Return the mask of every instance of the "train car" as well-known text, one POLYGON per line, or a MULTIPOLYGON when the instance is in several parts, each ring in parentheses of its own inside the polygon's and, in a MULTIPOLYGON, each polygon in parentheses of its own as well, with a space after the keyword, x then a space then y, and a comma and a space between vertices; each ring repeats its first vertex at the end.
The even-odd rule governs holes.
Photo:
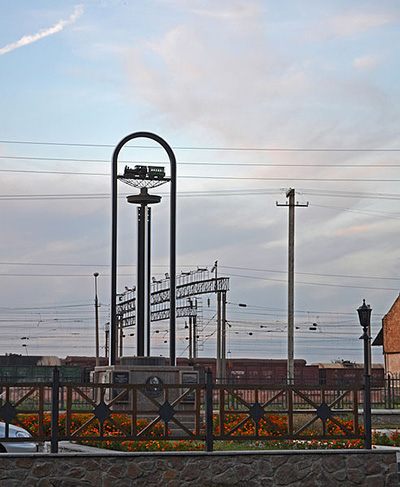
POLYGON ((165 176, 165 172, 164 167, 160 166, 148 166, 148 172, 147 174, 149 179, 163 179, 165 176))
POLYGON ((143 179, 163 179, 165 176, 165 171, 164 167, 160 166, 135 165, 134 169, 129 167, 130 166, 125 166, 124 173, 124 177, 128 178, 143 179))
MULTIPOLYGON (((339 363, 317 363, 319 371, 319 380, 320 384, 333 385, 342 384, 346 385, 359 384, 363 384, 364 365, 355 363, 348 361, 344 361, 339 363)), ((385 377, 383 364, 372 364, 371 371, 371 382, 372 386, 383 386, 385 377)))
MULTIPOLYGON (((265 382, 277 384, 282 384, 286 383, 287 371, 287 361, 284 359, 254 359, 237 358, 226 360, 226 381, 232 383, 247 383, 265 382)), ((318 384, 318 366, 314 365, 307 365, 306 361, 302 359, 297 359, 294 361, 295 381, 310 384, 318 384)), ((200 373, 200 377, 204 377, 204 372, 209 368, 212 372, 214 377, 216 377, 216 358, 196 358, 189 361, 185 358, 177 358, 178 365, 193 365, 200 373)))

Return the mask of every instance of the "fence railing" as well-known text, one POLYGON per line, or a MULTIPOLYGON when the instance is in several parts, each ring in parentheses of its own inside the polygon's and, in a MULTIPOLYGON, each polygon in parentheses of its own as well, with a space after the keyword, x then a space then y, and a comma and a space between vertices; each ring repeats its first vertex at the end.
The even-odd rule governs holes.
MULTIPOLYGON (((1 383, 0 420, 8 424, 15 424, 29 430, 36 442, 51 442, 51 452, 57 452, 59 441, 119 442, 124 441, 180 440, 205 442, 207 451, 212 451, 214 441, 269 440, 290 440, 305 441, 329 439, 353 440, 362 438, 362 429, 359 425, 358 411, 360 404, 361 386, 334 386, 242 384, 214 384, 211 372, 206 373, 206 383, 196 384, 113 384, 105 383, 81 384, 60 381, 57 368, 51 382, 29 383, 1 383)), ((18 442, 19 438, 10 437, 6 426, 6 436, 1 441, 18 442)))

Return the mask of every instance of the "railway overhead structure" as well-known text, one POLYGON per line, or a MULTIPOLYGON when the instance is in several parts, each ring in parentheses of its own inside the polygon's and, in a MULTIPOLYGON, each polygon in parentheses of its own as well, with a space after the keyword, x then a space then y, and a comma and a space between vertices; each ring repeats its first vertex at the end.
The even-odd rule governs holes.
MULTIPOLYGON (((176 318, 182 318, 189 317, 189 358, 197 358, 197 338, 200 324, 197 320, 200 306, 198 300, 205 294, 216 294, 218 303, 217 312, 217 351, 216 355, 217 361, 218 376, 223 378, 226 366, 226 295, 229 289, 229 277, 216 276, 214 278, 206 268, 199 268, 196 270, 182 273, 176 277, 176 318)), ((152 277, 150 297, 150 322, 166 320, 170 319, 170 277, 166 273, 165 278, 158 280, 152 277)), ((117 308, 117 314, 121 339, 125 328, 136 326, 136 288, 133 287, 118 295, 117 308)), ((150 332, 146 338, 150 343, 150 332)), ((123 353, 120 346, 120 355, 123 353)), ((122 344, 122 338, 119 343, 122 344)))

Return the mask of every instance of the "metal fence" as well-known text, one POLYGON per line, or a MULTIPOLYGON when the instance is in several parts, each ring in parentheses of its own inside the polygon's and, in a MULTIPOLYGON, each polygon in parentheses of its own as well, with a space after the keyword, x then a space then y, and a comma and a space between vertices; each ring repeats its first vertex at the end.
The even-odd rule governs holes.
POLYGON ((400 375, 396 374, 387 374, 385 379, 384 394, 385 401, 384 402, 386 409, 393 409, 400 408, 400 375))
MULTIPOLYGON (((273 440, 290 440, 307 441, 328 439, 353 440, 362 439, 362 429, 359 425, 358 411, 360 404, 361 386, 330 386, 254 384, 215 384, 211 372, 206 373, 204 384, 82 384, 61 381, 58 369, 54 369, 52 382, 20 383, 1 383, 0 420, 8 424, 16 424, 30 431, 34 439, 39 442, 49 441, 53 452, 58 452, 58 442, 64 440, 81 442, 86 441, 105 442, 180 440, 204 442, 207 450, 212 452, 214 441, 273 440)), ((19 438, 9 438, 6 427, 6 438, 1 440, 16 442, 19 438)))

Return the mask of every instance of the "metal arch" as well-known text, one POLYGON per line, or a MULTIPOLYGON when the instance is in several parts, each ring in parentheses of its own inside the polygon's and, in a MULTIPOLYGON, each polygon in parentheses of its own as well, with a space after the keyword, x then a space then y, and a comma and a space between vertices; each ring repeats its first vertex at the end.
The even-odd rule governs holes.
POLYGON ((111 245, 112 249, 111 262, 111 306, 110 329, 110 365, 115 365, 116 361, 116 349, 118 328, 117 305, 116 301, 117 293, 117 212, 118 207, 117 198, 118 166, 118 157, 121 150, 125 144, 134 139, 139 138, 148 138, 155 141, 162 146, 167 153, 170 162, 171 180, 170 203, 170 274, 171 278, 170 289, 170 306, 171 310, 170 319, 170 365, 175 365, 176 361, 176 178, 177 172, 175 155, 168 143, 158 135, 150 132, 141 131, 133 133, 125 137, 119 142, 114 151, 112 158, 111 184, 112 188, 112 226, 111 245))

